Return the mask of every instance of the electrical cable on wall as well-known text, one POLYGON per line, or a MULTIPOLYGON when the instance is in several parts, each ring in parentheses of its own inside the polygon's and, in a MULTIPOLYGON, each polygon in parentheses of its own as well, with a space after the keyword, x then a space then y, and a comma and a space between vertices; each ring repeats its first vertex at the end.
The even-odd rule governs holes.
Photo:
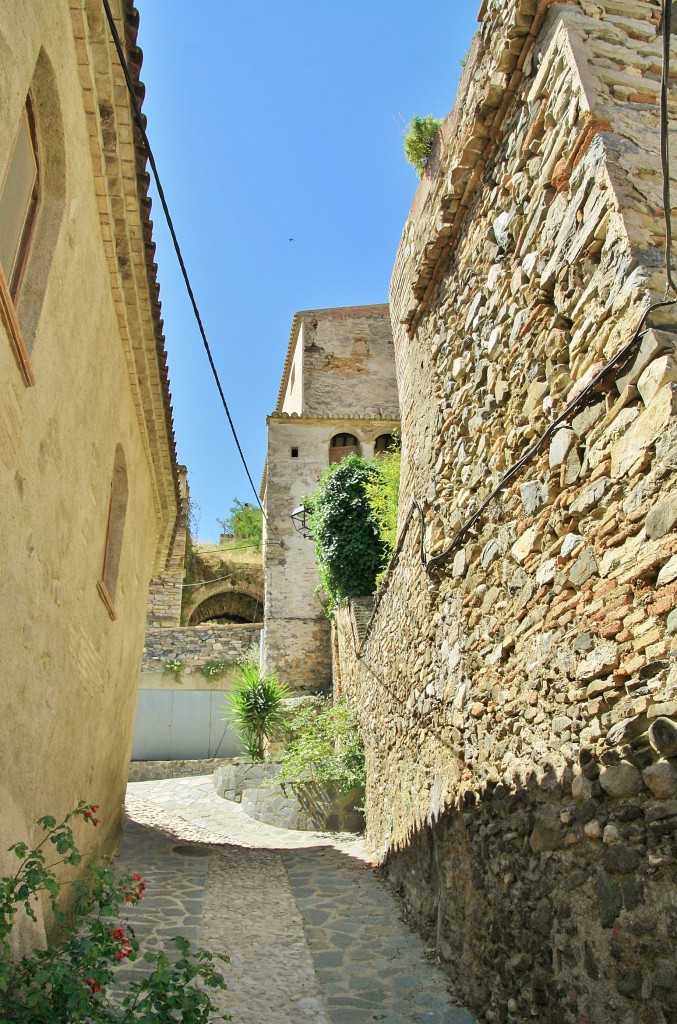
POLYGON ((214 361, 188 274, 160 179, 155 160, 145 129, 144 118, 135 92, 133 80, 127 64, 121 42, 108 0, 102 0, 112 37, 125 78, 129 95, 137 126, 140 131, 174 247, 193 311, 212 372, 240 458, 258 505, 266 519, 265 513, 243 452, 214 361))

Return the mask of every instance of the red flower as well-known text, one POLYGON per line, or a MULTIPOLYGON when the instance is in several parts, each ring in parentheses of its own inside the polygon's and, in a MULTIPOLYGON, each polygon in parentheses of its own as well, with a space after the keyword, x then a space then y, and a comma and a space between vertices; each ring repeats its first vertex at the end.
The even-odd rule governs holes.
POLYGON ((117 927, 113 932, 114 938, 122 940, 125 936, 125 931, 124 927, 117 927))
POLYGON ((117 950, 114 956, 116 962, 119 962, 123 960, 126 956, 126 952, 122 950, 117 950))
POLYGON ((92 994, 93 994, 101 990, 101 985, 93 978, 87 978, 84 983, 89 986, 92 994))

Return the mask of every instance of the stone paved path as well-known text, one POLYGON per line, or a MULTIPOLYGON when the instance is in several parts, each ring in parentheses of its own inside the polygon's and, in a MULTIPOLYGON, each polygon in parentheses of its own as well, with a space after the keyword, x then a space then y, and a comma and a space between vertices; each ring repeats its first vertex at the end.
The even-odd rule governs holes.
POLYGON ((215 952, 225 953, 232 960, 225 970, 228 988, 219 1005, 238 1024, 461 1024, 474 1024, 474 1018, 450 999, 445 975, 426 959, 422 941, 400 920, 398 904, 370 868, 361 840, 351 835, 298 832, 271 827, 250 819, 238 806, 216 796, 210 777, 129 784, 127 797, 128 829, 117 863, 122 870, 141 871, 149 887, 144 901, 130 912, 130 920, 143 947, 161 948, 173 934, 183 934, 215 952))

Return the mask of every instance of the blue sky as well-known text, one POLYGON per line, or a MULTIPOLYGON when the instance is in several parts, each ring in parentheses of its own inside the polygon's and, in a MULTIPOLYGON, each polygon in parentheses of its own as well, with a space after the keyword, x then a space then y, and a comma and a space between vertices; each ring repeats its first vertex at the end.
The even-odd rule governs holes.
MULTIPOLYGON (((476 28, 477 0, 433 0, 416 6, 409 0, 295 0, 240 3, 218 0, 186 5, 185 0, 138 0, 148 133, 217 368, 251 473, 258 489, 265 458, 266 416, 274 409, 293 315, 296 310, 384 302, 398 243, 418 180, 402 151, 402 130, 413 114, 445 116, 452 107, 464 56, 476 28)), ((217 518, 226 516, 233 499, 254 500, 236 451, 185 292, 158 201, 153 202, 153 216, 179 460, 188 466, 191 495, 198 511, 200 540, 217 540, 217 518)))

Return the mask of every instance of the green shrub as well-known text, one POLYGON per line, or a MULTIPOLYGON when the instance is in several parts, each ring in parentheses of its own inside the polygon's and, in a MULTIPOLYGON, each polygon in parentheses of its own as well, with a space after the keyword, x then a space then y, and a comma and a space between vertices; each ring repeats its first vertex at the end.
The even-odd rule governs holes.
POLYGON ((256 661, 245 660, 240 663, 238 670, 239 678, 234 690, 226 694, 225 719, 234 726, 250 757, 254 760, 264 760, 264 744, 266 739, 272 738, 280 732, 285 720, 283 701, 291 695, 284 683, 273 673, 265 676, 256 661))
POLYGON ((404 139, 404 149, 406 158, 415 169, 420 179, 427 164, 439 127, 443 121, 429 115, 424 117, 414 116, 408 125, 404 139))
POLYGON ((284 750, 281 761, 281 773, 274 781, 300 782, 309 779, 336 783, 343 793, 357 787, 364 787, 366 776, 364 749, 355 721, 345 702, 341 700, 334 704, 326 702, 318 709, 317 702, 305 702, 288 716, 285 728, 286 737, 284 750))
POLYGON ((398 447, 383 453, 373 462, 374 474, 365 482, 365 494, 371 510, 372 518, 376 525, 388 559, 394 550, 397 534, 397 523, 401 459, 401 449, 398 447))
POLYGON ((228 515, 225 519, 216 519, 225 533, 233 535, 236 539, 243 542, 243 547, 261 547, 263 522, 261 509, 235 498, 228 515))
POLYGON ((149 969, 136 980, 122 982, 115 978, 116 970, 139 956, 139 945, 132 928, 115 922, 124 906, 139 903, 146 887, 138 873, 116 879, 110 869, 90 863, 81 881, 62 882, 55 873, 78 866, 83 859, 75 843, 71 823, 75 817, 97 826, 97 807, 82 802, 59 823, 49 815, 38 820, 45 836, 33 850, 23 841, 10 847, 20 862, 15 874, 0 878, 0 1020, 13 1024, 174 1024, 206 1024, 214 1020, 230 1020, 218 1013, 205 988, 225 989, 225 982, 213 961, 227 962, 229 958, 196 948, 180 936, 170 940, 177 954, 147 951, 142 956, 149 969), (12 960, 10 938, 18 915, 24 914, 36 921, 35 907, 44 897, 61 929, 60 940, 19 959, 12 960), (62 886, 72 886, 74 911, 68 918, 61 907, 62 886), (113 981, 117 991, 112 999, 105 990, 113 981))
POLYGON ((373 463, 368 463, 357 455, 350 455, 339 463, 330 466, 320 479, 315 494, 303 502, 312 509, 310 521, 320 570, 321 585, 331 598, 330 610, 336 602, 346 597, 372 594, 375 588, 377 576, 385 565, 388 555, 366 496, 366 485, 378 475, 373 463))

